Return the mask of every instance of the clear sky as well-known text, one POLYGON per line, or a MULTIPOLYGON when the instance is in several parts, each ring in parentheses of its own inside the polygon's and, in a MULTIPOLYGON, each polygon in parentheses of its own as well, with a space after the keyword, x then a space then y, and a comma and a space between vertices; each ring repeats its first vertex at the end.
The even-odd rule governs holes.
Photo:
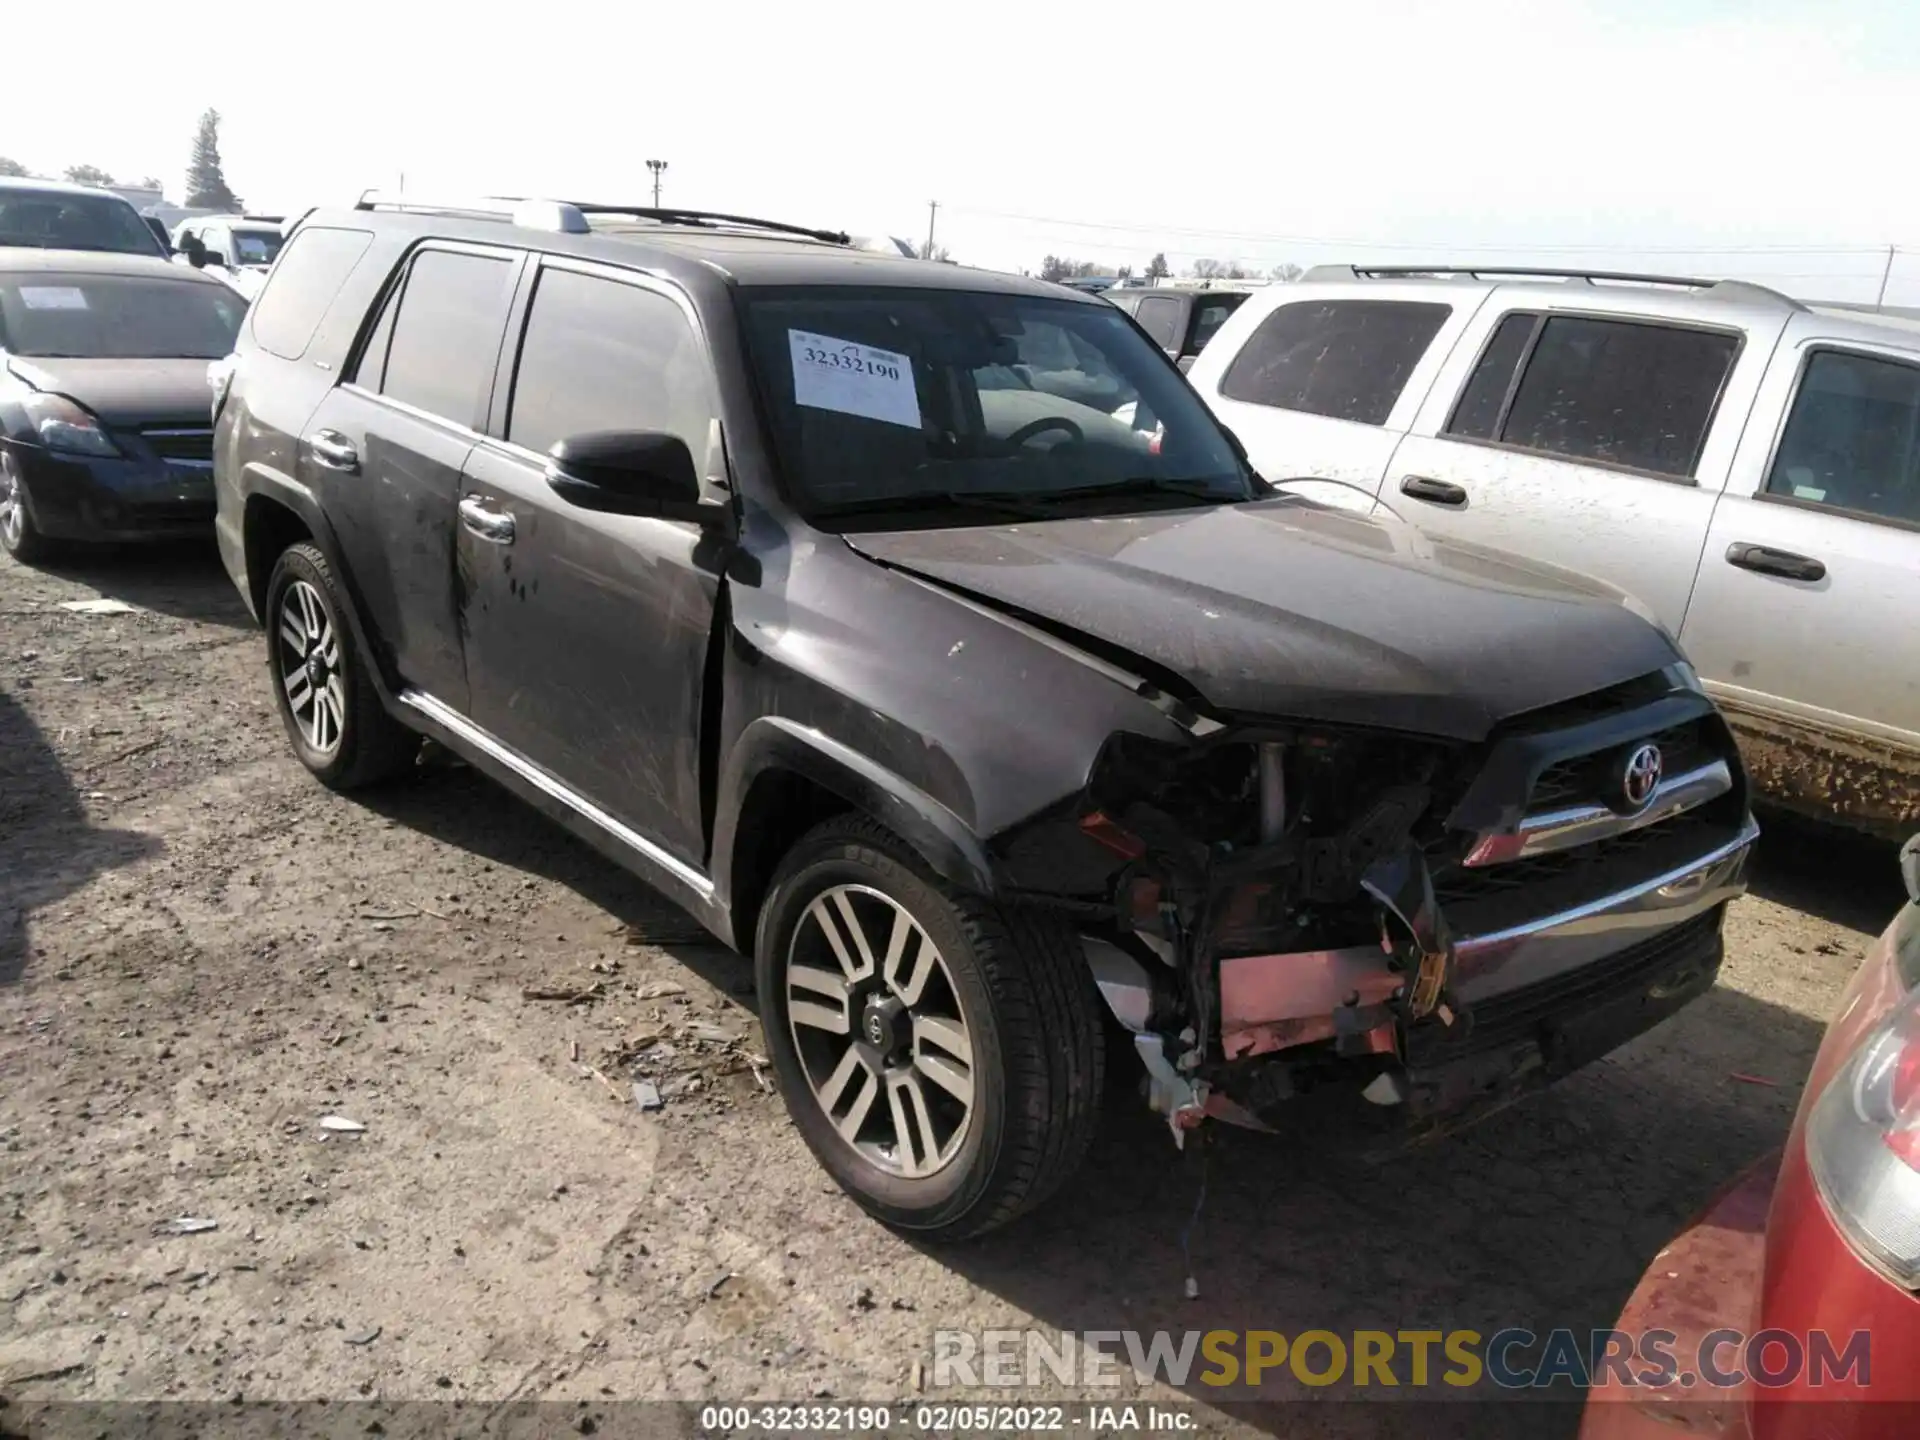
POLYGON ((79 0, 10 55, 0 99, 0 151, 45 174, 89 162, 128 180, 156 174, 177 200, 197 113, 218 107, 228 182, 254 209, 290 210, 400 183, 419 194, 493 192, 632 202, 651 195, 646 158, 667 159, 664 201, 924 239, 930 200, 940 200, 936 238, 965 263, 1034 269, 1048 251, 1138 267, 1159 249, 1179 268, 1201 255, 1259 265, 1330 260, 1569 264, 1744 276, 1824 299, 1872 299, 1889 243, 1913 248, 1896 262, 1888 301, 1920 305, 1920 193, 1910 156, 1920 79, 1918 0, 1532 0, 1336 0, 1207 0, 1207 4, 869 0, 430 5, 414 0, 333 0, 296 6, 186 7, 161 0, 79 0))

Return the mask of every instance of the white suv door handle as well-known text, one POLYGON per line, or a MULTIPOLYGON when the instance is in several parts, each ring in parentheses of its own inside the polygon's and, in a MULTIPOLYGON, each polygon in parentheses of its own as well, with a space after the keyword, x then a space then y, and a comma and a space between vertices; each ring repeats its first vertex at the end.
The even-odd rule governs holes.
POLYGON ((515 537, 515 521, 510 513, 493 510, 479 497, 468 496, 459 500, 458 511, 464 528, 477 537, 489 543, 504 545, 512 544, 515 537))
POLYGON ((357 450, 347 437, 331 429, 321 429, 306 437, 307 444, 318 463, 327 468, 352 473, 359 469, 357 450))

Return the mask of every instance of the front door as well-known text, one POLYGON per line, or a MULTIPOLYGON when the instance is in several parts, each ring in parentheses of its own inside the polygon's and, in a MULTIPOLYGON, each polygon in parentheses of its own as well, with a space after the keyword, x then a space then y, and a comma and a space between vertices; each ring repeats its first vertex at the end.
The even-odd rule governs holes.
POLYGON ((713 541, 696 524, 586 511, 563 501, 545 481, 545 454, 556 440, 615 429, 679 435, 697 459, 707 456, 716 400, 706 349, 677 296, 627 272, 547 259, 536 278, 504 413, 466 463, 458 540, 472 718, 483 728, 607 813, 692 865, 703 864, 706 850, 700 786, 700 717, 719 575, 713 541))
POLYGON ((1920 757, 1920 471, 1920 366, 1909 356, 1814 343, 1778 357, 1782 386, 1795 386, 1791 409, 1756 490, 1751 478, 1721 500, 1680 640, 1717 696, 1734 709, 1755 709, 1873 741, 1888 741, 1920 757))
POLYGON ((331 391, 306 426, 301 443, 301 473, 332 522, 375 643, 384 645, 403 683, 423 690, 457 709, 467 704, 465 669, 454 606, 452 532, 462 470, 478 436, 520 257, 473 250, 434 247, 417 251, 383 303, 381 315, 342 384, 331 391))

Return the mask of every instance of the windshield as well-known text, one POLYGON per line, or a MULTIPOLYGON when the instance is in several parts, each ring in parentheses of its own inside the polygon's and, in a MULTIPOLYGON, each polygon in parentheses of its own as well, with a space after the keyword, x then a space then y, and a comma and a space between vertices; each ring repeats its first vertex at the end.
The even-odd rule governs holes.
POLYGON ((103 251, 151 256, 164 253, 155 235, 132 205, 117 197, 0 188, 0 247, 30 247, 103 251))
POLYGON ((0 275, 0 348, 24 357, 147 358, 220 358, 231 353, 247 302, 228 286, 189 280, 83 274, 0 275))
POLYGON ((1177 503, 1247 500, 1249 475, 1226 436, 1182 378, 1121 313, 1110 306, 1022 295, 931 290, 808 287, 746 291, 744 305, 754 362, 771 412, 776 447, 797 504, 815 515, 949 505, 971 496, 1005 496, 1030 506, 1103 496, 1177 503))
POLYGON ((235 256, 238 263, 244 265, 270 265, 279 252, 284 238, 278 230, 236 230, 233 234, 235 256))

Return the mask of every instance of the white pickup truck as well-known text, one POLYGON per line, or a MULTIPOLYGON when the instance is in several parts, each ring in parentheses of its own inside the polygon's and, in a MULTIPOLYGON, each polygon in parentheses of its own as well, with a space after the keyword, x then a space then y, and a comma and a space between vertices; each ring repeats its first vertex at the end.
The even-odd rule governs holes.
POLYGON ((1256 294, 1227 321, 1190 370, 1191 383, 1239 437, 1266 478, 1334 506, 1391 509, 1433 537, 1505 550, 1594 576, 1633 596, 1678 638, 1737 732, 1759 791, 1785 807, 1901 839, 1920 825, 1920 323, 1833 307, 1811 307, 1753 284, 1554 271, 1356 270, 1341 265, 1256 294))

